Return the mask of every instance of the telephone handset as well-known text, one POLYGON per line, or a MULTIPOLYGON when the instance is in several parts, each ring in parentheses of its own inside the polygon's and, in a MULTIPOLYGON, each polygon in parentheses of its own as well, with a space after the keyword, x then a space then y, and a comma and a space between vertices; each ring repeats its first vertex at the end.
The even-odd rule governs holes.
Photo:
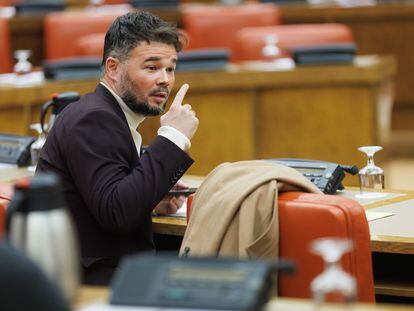
POLYGON ((283 158, 269 159, 269 161, 273 161, 293 168, 297 170, 318 187, 323 192, 326 194, 335 194, 337 190, 341 190, 344 189, 342 182, 345 176, 345 172, 354 175, 358 173, 358 168, 355 166, 340 165, 336 163, 314 160, 287 158, 283 158))
POLYGON ((30 153, 30 146, 35 140, 33 137, 14 134, 4 133, 0 133, 0 163, 13 164, 19 166, 25 166, 29 165, 31 160, 30 153))

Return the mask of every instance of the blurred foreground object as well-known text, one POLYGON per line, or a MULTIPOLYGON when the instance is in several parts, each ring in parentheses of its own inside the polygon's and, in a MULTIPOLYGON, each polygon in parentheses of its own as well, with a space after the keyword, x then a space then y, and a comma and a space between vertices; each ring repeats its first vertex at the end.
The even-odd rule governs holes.
POLYGON ((73 298, 79 284, 80 275, 78 247, 72 222, 65 208, 57 176, 50 174, 40 174, 30 179, 25 179, 16 183, 14 196, 7 210, 7 220, 8 238, 11 244, 22 250, 32 259, 41 266, 48 276, 59 285, 69 301, 73 298))
POLYGON ((112 295, 110 300, 112 305, 127 305, 176 308, 188 308, 226 310, 258 310, 267 302, 275 280, 274 275, 276 271, 292 272, 295 266, 290 262, 255 261, 207 257, 197 258, 178 258, 174 256, 156 255, 149 255, 133 256, 123 261, 112 282, 112 295))
POLYGON ((62 294, 46 277, 38 267, 20 252, 5 243, 0 245, 0 298, 2 311, 24 311, 28 310, 45 311, 70 311, 69 307, 62 294))

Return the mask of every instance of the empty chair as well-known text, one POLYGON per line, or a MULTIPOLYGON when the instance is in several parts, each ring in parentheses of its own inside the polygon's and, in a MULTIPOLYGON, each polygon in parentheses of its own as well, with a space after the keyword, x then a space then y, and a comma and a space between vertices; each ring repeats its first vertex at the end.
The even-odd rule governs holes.
POLYGON ((105 37, 105 33, 95 33, 93 34, 85 35, 83 36, 78 38, 75 42, 75 46, 76 54, 80 56, 101 57, 103 54, 104 41, 105 37))
POLYGON ((12 70, 12 63, 11 50, 10 37, 9 24, 8 20, 0 18, 0 43, 1 41, 0 48, 0 73, 4 73, 11 72, 12 70))
POLYGON ((264 4, 258 3, 256 4, 250 4, 234 6, 208 6, 204 5, 200 6, 185 7, 182 11, 182 26, 188 35, 190 40, 187 49, 214 48, 225 48, 232 49, 235 35, 237 31, 245 27, 264 26, 277 25, 281 23, 281 18, 279 8, 273 4, 264 4))
MULTIPOLYGON (((102 34, 106 32, 111 24, 117 16, 127 12, 118 12, 112 13, 82 12, 57 12, 46 15, 44 29, 45 54, 47 60, 61 59, 80 56, 83 50, 90 54, 90 49, 94 49, 96 45, 96 40, 99 40, 99 35, 95 39, 90 42, 91 48, 87 47, 88 43, 88 39, 82 39, 82 37, 100 33, 102 39, 102 34)), ((104 46, 102 41, 100 46, 104 46)), ((96 55, 101 56, 102 54, 96 55)))
POLYGON ((7 206, 12 197, 13 193, 13 186, 6 184, 0 183, 0 241, 3 236, 5 232, 6 209, 7 206))
POLYGON ((232 61, 260 60, 264 60, 268 58, 261 52, 266 45, 266 41, 270 37, 274 37, 270 40, 276 41, 276 45, 281 51, 281 56, 289 56, 289 49, 300 46, 331 44, 342 43, 350 43, 354 42, 352 32, 348 26, 341 24, 310 24, 288 25, 283 25, 267 27, 247 27, 239 30, 235 36, 235 41, 232 52, 232 61))

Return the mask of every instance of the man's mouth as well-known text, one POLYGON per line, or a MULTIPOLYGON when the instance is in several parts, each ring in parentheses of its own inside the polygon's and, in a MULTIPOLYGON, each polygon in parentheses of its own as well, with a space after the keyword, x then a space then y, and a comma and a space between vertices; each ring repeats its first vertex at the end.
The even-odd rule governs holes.
POLYGON ((162 98, 164 99, 168 97, 168 93, 166 92, 155 92, 157 93, 153 93, 151 96, 162 98))

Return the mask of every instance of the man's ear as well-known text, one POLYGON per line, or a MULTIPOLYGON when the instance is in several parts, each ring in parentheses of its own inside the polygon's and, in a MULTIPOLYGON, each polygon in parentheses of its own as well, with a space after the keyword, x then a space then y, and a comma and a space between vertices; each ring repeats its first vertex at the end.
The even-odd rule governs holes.
POLYGON ((116 81, 120 70, 120 65, 121 65, 118 59, 112 57, 108 57, 106 60, 105 65, 105 72, 108 78, 109 78, 113 81, 116 81))

